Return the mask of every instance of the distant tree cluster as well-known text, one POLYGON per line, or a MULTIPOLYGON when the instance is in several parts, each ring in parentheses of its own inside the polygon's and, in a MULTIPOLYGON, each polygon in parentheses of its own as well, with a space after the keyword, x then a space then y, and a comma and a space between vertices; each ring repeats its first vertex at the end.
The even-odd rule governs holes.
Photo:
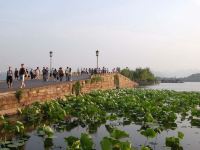
POLYGON ((126 69, 122 69, 120 73, 125 76, 132 80, 133 81, 135 81, 139 83, 139 85, 146 85, 155 84, 156 82, 156 78, 152 72, 151 72, 150 68, 136 68, 135 70, 131 70, 128 68, 124 68, 126 69))

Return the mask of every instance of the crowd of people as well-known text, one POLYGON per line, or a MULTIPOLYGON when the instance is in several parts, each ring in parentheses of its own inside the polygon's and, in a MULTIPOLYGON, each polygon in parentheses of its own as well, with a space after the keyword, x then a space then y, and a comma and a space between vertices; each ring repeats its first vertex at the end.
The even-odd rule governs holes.
POLYGON ((6 79, 8 87, 9 88, 11 88, 13 84, 13 77, 14 75, 14 78, 18 80, 18 78, 21 82, 20 88, 24 88, 25 86, 25 79, 26 71, 28 71, 24 68, 24 64, 21 64, 21 69, 20 67, 19 72, 16 68, 13 75, 13 72, 11 67, 10 66, 7 72, 6 79))
MULTIPOLYGON (((109 73, 109 72, 108 68, 103 67, 102 69, 98 68, 82 68, 80 72, 80 74, 92 74, 90 75, 96 74, 109 73)), ((79 72, 78 70, 77 72, 79 72)))
POLYGON ((29 69, 25 69, 24 64, 21 64, 21 68, 18 70, 19 69, 15 68, 14 73, 11 67, 9 67, 7 72, 6 75, 6 79, 8 87, 8 88, 12 88, 14 78, 16 80, 22 81, 21 82, 20 88, 24 88, 26 86, 25 83, 25 79, 28 79, 33 80, 33 79, 37 80, 41 80, 41 79, 45 82, 46 82, 50 79, 48 78, 53 78, 54 81, 63 81, 65 76, 65 80, 68 81, 72 81, 72 69, 70 67, 66 67, 65 71, 61 66, 58 70, 56 68, 51 71, 47 68, 49 67, 43 67, 43 68, 41 71, 38 66, 36 69, 30 69, 30 71, 27 70, 29 69))
MULTIPOLYGON (((30 71, 27 69, 25 69, 24 64, 21 64, 21 66, 19 70, 16 68, 15 67, 14 73, 11 67, 8 68, 6 80, 7 82, 8 88, 11 88, 13 84, 13 79, 21 81, 20 88, 24 88, 26 86, 25 83, 25 79, 36 80, 41 80, 41 79, 45 82, 47 82, 50 78, 54 80, 55 81, 59 81, 61 82, 65 80, 66 81, 72 81, 72 70, 70 67, 66 67, 66 69, 64 69, 61 67, 58 69, 54 68, 50 70, 49 69, 48 67, 43 67, 42 71, 38 66, 36 69, 30 69, 30 71)), ((100 68, 81 68, 80 70, 78 69, 76 73, 73 74, 80 75, 87 74, 91 75, 96 74, 100 74, 111 73, 120 72, 120 68, 115 68, 110 72, 108 68, 103 67, 102 69, 100 68)))

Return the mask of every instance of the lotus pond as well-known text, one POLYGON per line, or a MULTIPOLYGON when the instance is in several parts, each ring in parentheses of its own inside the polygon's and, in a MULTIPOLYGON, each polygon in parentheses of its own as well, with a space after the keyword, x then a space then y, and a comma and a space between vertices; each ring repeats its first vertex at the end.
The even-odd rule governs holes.
POLYGON ((124 89, 101 91, 95 91, 84 95, 67 97, 63 99, 54 100, 43 103, 36 103, 21 110, 19 110, 18 119, 14 121, 5 116, 1 116, 0 121, 0 150, 18 149, 35 150, 51 149, 62 150, 137 150, 183 150, 199 150, 200 144, 200 136, 199 132, 200 122, 200 111, 199 107, 200 101, 200 93, 196 92, 179 92, 164 90, 124 89))

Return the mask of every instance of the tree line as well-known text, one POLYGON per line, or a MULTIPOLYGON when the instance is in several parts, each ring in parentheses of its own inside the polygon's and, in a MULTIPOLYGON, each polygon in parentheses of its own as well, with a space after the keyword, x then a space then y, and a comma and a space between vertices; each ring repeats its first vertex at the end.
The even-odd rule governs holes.
POLYGON ((128 69, 130 68, 127 68, 123 69, 119 72, 123 75, 127 77, 133 81, 137 82, 138 83, 140 84, 138 85, 149 85, 157 83, 157 81, 155 76, 150 69, 151 68, 137 68, 134 70, 128 69))

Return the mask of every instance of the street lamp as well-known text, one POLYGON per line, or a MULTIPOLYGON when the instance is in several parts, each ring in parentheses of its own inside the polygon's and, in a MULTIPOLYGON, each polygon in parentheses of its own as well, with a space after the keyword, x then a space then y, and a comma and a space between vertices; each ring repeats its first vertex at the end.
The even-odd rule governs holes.
POLYGON ((53 52, 51 51, 49 52, 50 56, 50 78, 52 75, 52 60, 53 52))
POLYGON ((97 62, 97 70, 98 68, 98 62, 99 50, 96 50, 97 62))

